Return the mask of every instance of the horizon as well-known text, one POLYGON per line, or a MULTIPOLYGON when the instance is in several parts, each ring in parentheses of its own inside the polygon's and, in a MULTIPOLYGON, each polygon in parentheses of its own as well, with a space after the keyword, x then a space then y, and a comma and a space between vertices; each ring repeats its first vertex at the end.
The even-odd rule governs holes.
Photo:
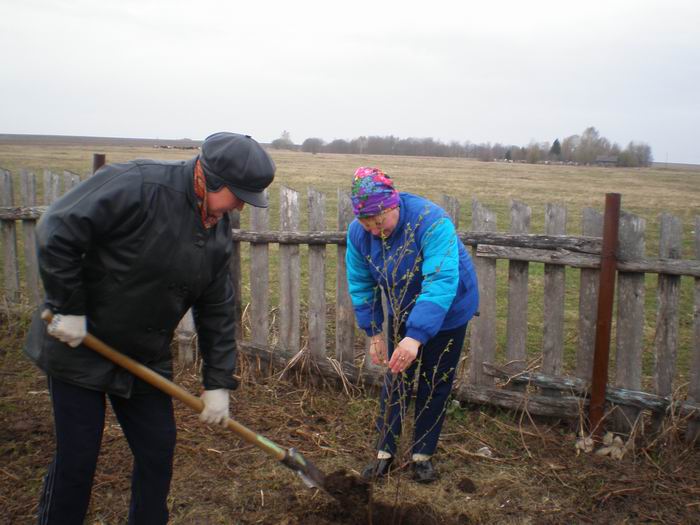
MULTIPOLYGON (((71 135, 49 134, 24 134, 0 133, 0 143, 8 137, 54 138, 73 139, 98 139, 113 140, 136 141, 148 141, 152 142, 156 141, 179 142, 191 141, 192 142, 203 142, 205 139, 195 139, 184 137, 181 138, 143 137, 91 136, 87 135, 71 135)), ((654 160, 651 165, 657 167, 665 165, 670 165, 680 167, 684 166, 691 167, 700 167, 700 163, 695 164, 693 163, 675 162, 659 160, 654 160)), ((272 142, 260 142, 266 146, 270 146, 272 142)), ((462 157, 473 161, 476 157, 462 157)), ((300 147, 302 144, 294 143, 295 147, 300 147)), ((366 155, 374 155, 370 153, 363 153, 366 155)), ((507 145, 511 147, 517 145, 507 145)), ((335 153, 325 153, 329 155, 335 153)), ((382 156, 387 154, 378 154, 382 156)), ((639 168, 630 168, 634 170, 639 168)), ((430 155, 425 156, 430 157, 430 155)))

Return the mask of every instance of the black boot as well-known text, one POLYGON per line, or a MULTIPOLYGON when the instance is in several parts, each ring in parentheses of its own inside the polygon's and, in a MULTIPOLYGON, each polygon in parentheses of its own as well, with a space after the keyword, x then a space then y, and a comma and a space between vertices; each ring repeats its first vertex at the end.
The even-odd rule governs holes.
POLYGON ((362 478, 365 480, 370 480, 384 477, 392 470, 393 456, 385 459, 376 459, 365 467, 362 472, 362 478))
POLYGON ((415 461, 412 463, 413 473, 413 480, 419 483, 431 483, 439 479, 439 475, 433 464, 431 459, 424 461, 415 461))

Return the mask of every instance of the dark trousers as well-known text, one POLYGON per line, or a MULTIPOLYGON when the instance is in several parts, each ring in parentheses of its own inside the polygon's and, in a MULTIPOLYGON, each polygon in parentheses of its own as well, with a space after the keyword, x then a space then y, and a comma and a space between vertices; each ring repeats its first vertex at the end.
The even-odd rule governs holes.
MULTIPOLYGON (((56 453, 45 480, 39 508, 39 524, 82 525, 86 514, 103 433, 105 414, 105 393, 78 387, 49 376, 49 388, 53 406, 56 441, 56 453)), ((134 456, 129 517, 128 524, 165 524, 168 520, 167 497, 169 490, 176 437, 172 400, 169 396, 139 381, 130 399, 109 395, 111 404, 134 456)))
MULTIPOLYGON (((455 371, 459 361, 467 327, 467 323, 457 328, 439 332, 420 349, 414 363, 402 374, 394 375, 389 371, 385 376, 380 399, 380 414, 377 419, 376 426, 379 436, 377 449, 396 455, 397 441, 401 434, 403 421, 408 411, 413 394, 416 370, 419 370, 418 384, 415 402, 415 427, 411 453, 431 455, 435 452, 444 420, 447 401, 452 388, 455 371)), ((395 342, 390 336, 389 347, 389 357, 393 354, 395 342)), ((405 326, 399 329, 398 343, 405 335, 405 326)), ((390 334, 393 334, 393 322, 390 321, 390 334)))

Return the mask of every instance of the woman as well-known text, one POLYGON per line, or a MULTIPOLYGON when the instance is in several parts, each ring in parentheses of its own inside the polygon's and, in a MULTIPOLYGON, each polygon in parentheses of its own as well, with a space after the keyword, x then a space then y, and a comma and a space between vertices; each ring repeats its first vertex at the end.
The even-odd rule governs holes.
POLYGON ((356 219, 348 227, 346 259, 349 288, 358 325, 371 337, 370 356, 373 364, 388 366, 380 400, 380 413, 376 423, 378 433, 377 458, 362 471, 365 478, 383 477, 391 470, 397 451, 397 441, 412 394, 415 371, 420 369, 415 408, 415 431, 411 448, 413 477, 418 482, 429 483, 439 478, 432 462, 444 419, 446 404, 459 360, 468 322, 478 309, 477 280, 470 257, 444 210, 422 197, 396 191, 391 178, 377 168, 361 167, 355 173, 351 196, 356 219), (386 294, 388 308, 389 341, 388 348, 382 333, 384 317, 380 288, 386 294))

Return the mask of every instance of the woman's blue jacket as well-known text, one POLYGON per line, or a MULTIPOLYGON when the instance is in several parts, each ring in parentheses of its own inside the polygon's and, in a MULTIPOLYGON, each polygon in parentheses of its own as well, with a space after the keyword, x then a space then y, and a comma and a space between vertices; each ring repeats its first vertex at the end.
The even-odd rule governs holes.
POLYGON ((443 209, 426 199, 416 195, 401 192, 400 197, 400 216, 396 227, 388 238, 383 240, 366 231, 356 219, 348 227, 346 259, 348 285, 358 325, 370 336, 381 332, 384 318, 380 287, 385 292, 390 316, 406 325, 406 336, 414 338, 424 344, 440 331, 455 328, 468 322, 478 309, 479 295, 476 274, 469 254, 457 235, 453 223, 443 209))

